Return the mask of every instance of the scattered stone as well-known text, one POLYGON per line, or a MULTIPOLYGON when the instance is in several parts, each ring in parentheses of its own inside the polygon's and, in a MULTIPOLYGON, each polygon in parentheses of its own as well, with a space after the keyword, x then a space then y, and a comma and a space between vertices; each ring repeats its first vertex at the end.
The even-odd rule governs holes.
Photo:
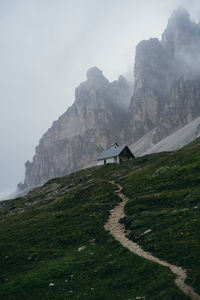
POLYGON ((53 283, 49 283, 49 287, 55 286, 55 284, 53 283))
POLYGON ((151 232, 153 230, 149 229, 147 230, 146 231, 141 234, 144 235, 145 235, 151 232))
POLYGON ((85 245, 78 248, 78 252, 79 252, 85 249, 87 247, 85 246, 85 245))

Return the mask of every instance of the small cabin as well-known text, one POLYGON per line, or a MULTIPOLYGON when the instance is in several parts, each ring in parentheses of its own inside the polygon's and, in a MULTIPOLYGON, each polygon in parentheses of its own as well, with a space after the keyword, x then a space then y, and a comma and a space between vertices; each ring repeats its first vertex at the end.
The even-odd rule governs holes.
POLYGON ((120 146, 116 143, 112 144, 110 148, 111 149, 105 150, 97 157, 97 165, 101 165, 109 163, 120 163, 120 162, 135 158, 133 154, 127 145, 123 146, 120 146))

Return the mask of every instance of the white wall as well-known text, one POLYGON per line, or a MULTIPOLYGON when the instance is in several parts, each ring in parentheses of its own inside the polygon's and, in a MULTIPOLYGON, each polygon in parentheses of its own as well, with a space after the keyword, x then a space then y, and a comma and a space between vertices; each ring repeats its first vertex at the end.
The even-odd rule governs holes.
POLYGON ((113 157, 111 158, 106 159, 106 163, 114 163, 115 161, 113 157))
POLYGON ((101 161, 97 161, 97 166, 102 165, 104 164, 104 160, 99 160, 101 161))
MULTIPOLYGON (((110 158, 106 159, 106 164, 109 163, 114 163, 118 162, 118 158, 117 156, 117 160, 116 162, 115 157, 110 158)), ((103 159, 99 161, 97 161, 97 165, 104 165, 104 159, 103 159)))

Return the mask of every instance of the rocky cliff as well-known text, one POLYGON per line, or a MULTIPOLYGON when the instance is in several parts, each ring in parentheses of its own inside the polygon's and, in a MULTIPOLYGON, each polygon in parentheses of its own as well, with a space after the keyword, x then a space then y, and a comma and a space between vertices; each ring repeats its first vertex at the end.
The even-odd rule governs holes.
POLYGON ((26 170, 24 183, 17 186, 19 191, 26 191, 42 184, 51 178, 58 177, 79 170, 90 163, 95 161, 98 154, 116 140, 120 143, 124 142, 124 132, 127 125, 127 112, 132 92, 132 84, 121 75, 118 80, 111 83, 103 76, 102 71, 95 67, 89 70, 87 74, 87 81, 81 84, 75 91, 75 102, 58 120, 54 122, 51 128, 44 134, 36 148, 36 152, 32 162, 27 161, 25 165, 26 170))
MULTIPOLYGON (((32 162, 26 162, 25 182, 18 185, 18 190, 24 192, 44 183, 50 178, 57 177, 76 171, 95 161, 98 154, 113 142, 133 144, 136 151, 140 155, 150 149, 169 149, 166 144, 169 139, 172 146, 171 138, 164 141, 162 147, 152 148, 158 142, 190 123, 200 115, 200 25, 192 22, 186 9, 180 8, 173 13, 163 34, 161 41, 156 38, 140 42, 136 49, 134 72, 134 91, 131 84, 121 75, 118 80, 111 83, 105 78, 100 70, 96 67, 89 70, 87 74, 87 81, 81 84, 75 91, 75 102, 52 126, 44 135, 40 141, 32 162)), ((199 124, 194 131, 194 125, 187 127, 187 137, 183 137, 184 141, 190 140, 190 131, 193 127, 191 136, 199 135, 199 124)), ((174 149, 186 142, 180 140, 174 149)))
POLYGON ((135 68, 134 67, 135 81, 135 85, 134 94, 130 106, 130 130, 132 133, 132 142, 140 138, 152 129, 156 129, 153 140, 154 144, 199 116, 200 112, 199 96, 200 90, 200 25, 192 22, 188 13, 184 8, 180 8, 173 13, 163 34, 160 42, 158 39, 152 39, 140 42, 136 49, 135 68))

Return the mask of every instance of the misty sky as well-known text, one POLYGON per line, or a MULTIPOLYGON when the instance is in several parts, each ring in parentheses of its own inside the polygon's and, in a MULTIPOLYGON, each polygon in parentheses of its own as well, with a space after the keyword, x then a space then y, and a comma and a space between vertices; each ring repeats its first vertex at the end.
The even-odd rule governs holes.
POLYGON ((49 0, 0 0, 0 148, 0 198, 15 190, 16 184, 24 179, 24 164, 27 159, 32 160, 34 149, 42 135, 51 125, 74 101, 74 90, 86 77, 86 72, 90 67, 98 66, 109 80, 115 80, 121 74, 131 76, 133 68, 135 47, 140 40, 152 37, 160 37, 167 24, 167 21, 173 10, 181 5, 187 9, 195 21, 200 21, 200 0, 194 0, 49 0))

